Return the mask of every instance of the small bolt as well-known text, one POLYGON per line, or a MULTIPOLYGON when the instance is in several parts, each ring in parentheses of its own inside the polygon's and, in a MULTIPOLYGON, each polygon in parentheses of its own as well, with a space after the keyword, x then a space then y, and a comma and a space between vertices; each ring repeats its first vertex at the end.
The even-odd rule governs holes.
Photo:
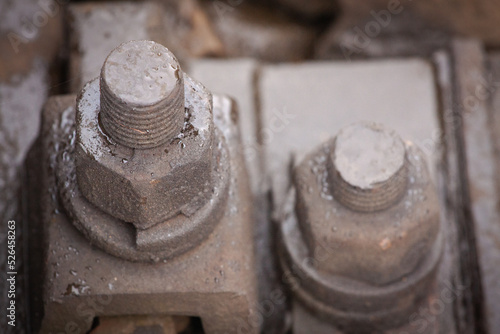
POLYGON ((367 212, 372 212, 386 209, 399 201, 404 195, 407 185, 407 163, 405 146, 400 137, 394 132, 388 130, 377 124, 371 123, 357 123, 343 129, 336 137, 333 149, 328 166, 330 180, 334 197, 341 203, 354 211, 367 212))
POLYGON ((100 101, 101 105, 100 122, 102 129, 116 142, 131 148, 142 149, 153 148, 164 144, 179 134, 182 129, 184 120, 184 87, 182 73, 175 57, 168 49, 161 45, 151 41, 130 41, 119 46, 109 54, 101 70, 100 81, 100 101))

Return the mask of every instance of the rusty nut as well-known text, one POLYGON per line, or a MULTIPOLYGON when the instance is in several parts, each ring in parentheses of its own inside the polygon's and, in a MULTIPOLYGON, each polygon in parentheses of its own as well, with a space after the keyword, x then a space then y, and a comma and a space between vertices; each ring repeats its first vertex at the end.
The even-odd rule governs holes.
POLYGON ((214 132, 211 95, 203 86, 182 73, 175 59, 166 48, 153 42, 145 41, 134 41, 126 43, 114 50, 106 60, 100 77, 86 84, 77 100, 76 159, 76 176, 79 188, 87 200, 105 212, 126 222, 131 222, 137 229, 145 229, 169 219, 180 213, 190 216, 209 199, 214 176, 212 167, 214 132))
POLYGON ((358 123, 345 128, 337 136, 309 155, 295 168, 294 183, 296 190, 296 211, 298 222, 309 252, 314 259, 314 267, 321 272, 341 276, 379 286, 400 280, 412 272, 423 262, 434 247, 440 231, 438 198, 429 174, 423 153, 412 143, 403 143, 395 133, 373 123, 358 123))

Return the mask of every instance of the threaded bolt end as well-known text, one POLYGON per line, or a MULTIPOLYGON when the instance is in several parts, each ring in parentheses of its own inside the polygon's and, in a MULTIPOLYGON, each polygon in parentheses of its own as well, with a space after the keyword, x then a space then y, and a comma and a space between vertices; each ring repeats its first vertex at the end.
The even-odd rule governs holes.
POLYGON ((407 163, 405 145, 397 134, 373 123, 358 123, 342 129, 335 140, 333 150, 328 163, 328 171, 333 195, 337 201, 354 211, 367 212, 373 212, 386 209, 395 204, 404 196, 407 186, 407 163))
POLYGON ((184 110, 184 86, 182 72, 174 55, 166 47, 151 41, 131 41, 121 45, 110 53, 101 69, 100 84, 100 123, 104 131, 116 142, 131 148, 140 149, 153 148, 164 144, 178 135, 182 129, 185 115, 184 110))

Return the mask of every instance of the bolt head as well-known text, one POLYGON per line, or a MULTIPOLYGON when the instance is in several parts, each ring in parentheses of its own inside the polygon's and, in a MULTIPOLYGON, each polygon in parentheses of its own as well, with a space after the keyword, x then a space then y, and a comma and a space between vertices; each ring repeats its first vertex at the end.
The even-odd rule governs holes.
POLYGON ((340 131, 334 141, 332 153, 329 157, 328 173, 333 195, 338 201, 354 211, 371 212, 385 209, 396 203, 403 195, 406 189, 407 181, 406 151, 404 143, 394 131, 389 130, 378 124, 365 122, 360 122, 346 127, 340 131))
POLYGON ((185 115, 183 74, 176 59, 166 47, 151 41, 131 41, 121 45, 112 51, 107 58, 101 70, 100 81, 100 124, 105 132, 118 143, 131 148, 142 149, 152 148, 165 144, 179 134, 182 129, 185 115))
MULTIPOLYGON (((332 139, 305 158, 294 170, 294 187, 296 191, 296 205, 295 210, 301 232, 317 270, 333 275, 338 275, 376 285, 385 285, 400 279, 409 274, 426 258, 435 245, 439 234, 440 224, 437 194, 429 176, 423 153, 410 143, 405 145, 408 184, 400 200, 386 209, 370 212, 351 209, 332 195, 333 189, 329 176, 330 171, 328 157, 332 157, 336 139, 332 139)), ((376 175, 385 174, 381 172, 376 175)))
POLYGON ((405 160, 405 148, 403 142, 395 132, 387 130, 378 124, 372 123, 356 123, 341 130, 336 137, 333 155, 333 163, 338 173, 342 179, 353 187, 361 189, 372 189, 377 184, 387 182, 404 166, 405 160))
POLYGON ((110 93, 118 100, 122 101, 131 107, 138 106, 150 106, 158 103, 169 97, 174 91, 180 80, 180 67, 176 58, 168 49, 160 44, 150 41, 142 40, 144 41, 132 41, 122 44, 111 52, 105 61, 101 71, 101 84, 105 84, 110 93))

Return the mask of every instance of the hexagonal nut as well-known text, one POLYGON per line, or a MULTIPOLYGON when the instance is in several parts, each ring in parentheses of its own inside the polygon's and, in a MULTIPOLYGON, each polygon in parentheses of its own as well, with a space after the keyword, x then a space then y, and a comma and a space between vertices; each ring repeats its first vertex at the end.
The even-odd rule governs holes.
POLYGON ((145 229, 162 222, 180 213, 189 216, 205 203, 210 194, 213 177, 211 168, 213 149, 214 128, 211 110, 212 106, 211 95, 203 86, 185 75, 186 113, 186 120, 184 128, 177 138, 165 145, 152 149, 136 150, 116 144, 101 131, 98 116, 100 108, 99 95, 99 79, 93 80, 84 87, 77 101, 76 162, 76 175, 79 188, 87 200, 110 215, 133 224, 137 229, 145 229))
POLYGON ((316 269, 329 274, 342 276, 380 286, 402 279, 414 271, 426 258, 437 245, 440 229, 440 220, 437 194, 430 178, 423 153, 411 143, 406 143, 407 174, 408 180, 406 192, 402 198, 385 210, 370 213, 353 211, 333 198, 328 176, 327 163, 336 141, 332 140, 310 154, 294 170, 294 183, 296 190, 296 212, 300 228, 316 269))

